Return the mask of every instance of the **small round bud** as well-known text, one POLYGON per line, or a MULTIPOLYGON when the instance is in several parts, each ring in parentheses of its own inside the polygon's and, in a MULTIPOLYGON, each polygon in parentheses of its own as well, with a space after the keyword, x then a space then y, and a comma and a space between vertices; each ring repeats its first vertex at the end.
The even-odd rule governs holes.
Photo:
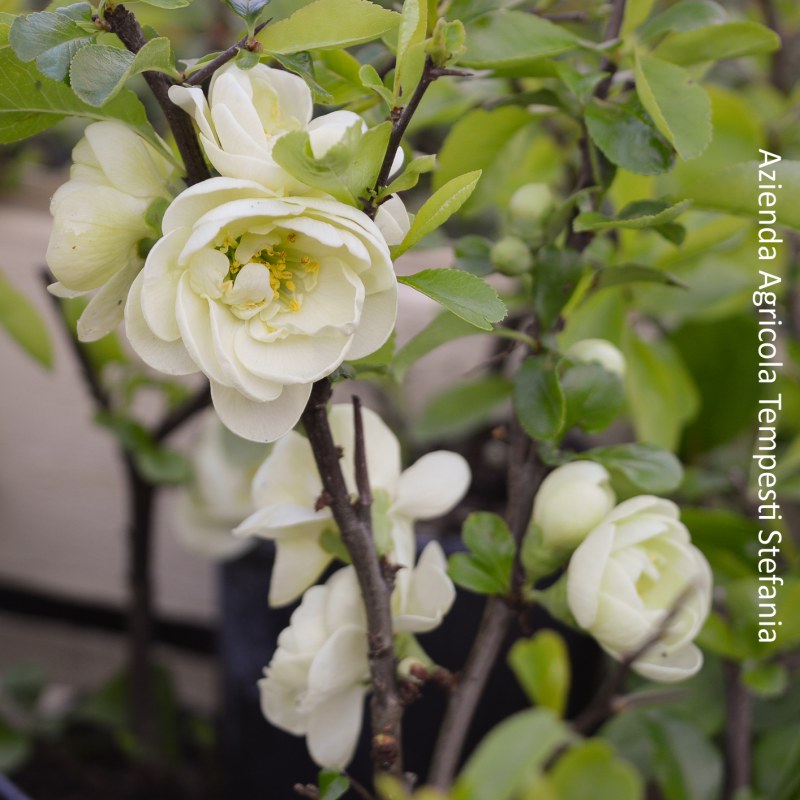
POLYGON ((529 183, 519 188, 512 196, 509 203, 509 213, 513 223, 522 223, 538 221, 551 210, 554 201, 552 193, 548 185, 544 183, 529 183))
POLYGON ((592 362, 598 363, 606 370, 624 379, 626 364, 624 356, 620 350, 609 341, 597 338, 578 341, 567 349, 565 356, 575 362, 588 363, 592 362))
POLYGON ((512 236, 507 236, 495 243, 490 252, 490 259, 493 266, 497 271, 510 276, 520 275, 529 271, 534 263, 528 245, 519 238, 512 236))
POLYGON ((574 461, 558 468, 548 475, 542 483, 534 501, 533 522, 541 529, 543 542, 546 547, 573 548, 580 544, 587 535, 615 506, 616 497, 610 485, 610 475, 602 465, 589 461, 574 461))
POLYGON ((423 684, 429 679, 429 671, 427 666, 417 658, 411 657, 406 657, 399 662, 397 670, 400 681, 408 682, 418 686, 423 684))

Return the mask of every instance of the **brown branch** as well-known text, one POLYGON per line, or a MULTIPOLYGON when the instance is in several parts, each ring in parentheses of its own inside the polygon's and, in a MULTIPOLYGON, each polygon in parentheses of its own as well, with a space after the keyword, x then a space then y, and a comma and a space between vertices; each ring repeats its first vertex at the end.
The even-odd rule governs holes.
MULTIPOLYGON (((261 45, 255 39, 245 35, 236 43, 221 53, 190 76, 185 82, 186 85, 195 86, 199 86, 212 76, 216 71, 234 58, 240 50, 244 49, 257 52, 261 45)), ((268 24, 270 19, 256 26, 254 34, 256 35, 268 24)))
POLYGON ((785 94, 789 93, 793 84, 793 77, 791 73, 791 66, 787 57, 786 44, 787 38, 782 26, 779 15, 773 0, 758 0, 766 25, 774 31, 781 40, 779 48, 773 53, 771 61, 770 80, 777 89, 785 94))
POLYGON ((390 601, 390 589, 385 580, 375 548, 370 525, 366 524, 352 503, 340 465, 340 454, 332 436, 327 414, 327 405, 331 392, 330 383, 325 379, 315 383, 302 419, 332 512, 355 569, 364 601, 367 621, 368 656, 372 683, 371 714, 373 763, 377 772, 388 772, 402 779, 401 727, 402 708, 397 687, 390 601))
POLYGON ((690 596, 696 589, 694 582, 683 590, 655 631, 630 653, 624 655, 615 669, 601 688, 592 702, 573 722, 573 729, 584 735, 591 735, 609 718, 619 711, 619 694, 636 661, 660 642, 671 624, 690 596))
POLYGON ((352 398, 354 418, 354 469, 356 486, 358 494, 357 505, 362 524, 371 526, 371 507, 373 501, 369 479, 361 400, 355 394, 352 398))
MULTIPOLYGON (((168 91, 172 83, 166 75, 156 72, 148 71, 143 73, 146 81, 162 110, 172 132, 185 167, 187 184, 192 185, 210 177, 210 173, 206 164, 190 117, 169 99, 168 91)), ((105 7, 104 18, 110 28, 130 52, 136 53, 148 42, 135 16, 122 5, 105 7)))
POLYGON ((724 800, 733 800, 741 789, 751 786, 751 745, 753 717, 753 703, 752 698, 741 679, 742 668, 739 664, 727 660, 723 662, 726 702, 725 747, 726 773, 724 800))

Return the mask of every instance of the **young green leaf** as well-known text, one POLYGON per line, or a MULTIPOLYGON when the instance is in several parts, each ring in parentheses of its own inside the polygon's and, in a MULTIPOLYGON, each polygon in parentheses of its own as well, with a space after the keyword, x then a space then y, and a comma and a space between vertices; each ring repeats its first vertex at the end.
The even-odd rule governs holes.
POLYGON ((482 741, 467 763, 453 789, 452 800, 510 800, 514 797, 525 796, 520 793, 557 750, 570 742, 574 735, 549 709, 537 708, 517 713, 501 722, 482 741))
POLYGON ((449 559, 448 572, 456 584, 476 593, 503 595, 510 591, 510 581, 515 551, 513 536, 503 520, 496 515, 486 512, 477 512, 470 515, 464 523, 462 538, 469 552, 453 554, 449 559))
POLYGON ((661 134, 638 102, 630 102, 624 105, 601 101, 595 98, 586 107, 585 120, 589 134, 593 142, 611 162, 632 172, 643 175, 655 175, 668 171, 674 165, 674 153, 669 143, 661 134))
POLYGON ((163 36, 147 42, 138 53, 134 54, 124 49, 103 45, 91 45, 80 50, 72 60, 70 71, 70 79, 73 90, 80 99, 92 106, 99 108, 118 93, 129 78, 146 71, 157 71, 169 74, 175 74, 174 61, 169 40, 163 36))
POLYGON ((683 66, 700 63, 771 53, 780 48, 780 39, 776 33, 765 26, 752 22, 730 22, 672 34, 663 41, 654 52, 655 57, 683 66))
POLYGON ((346 794, 350 787, 350 780, 343 774, 337 770, 331 769, 324 769, 320 771, 318 778, 319 792, 319 800, 339 800, 346 794))
POLYGON ((23 294, 19 292, 4 275, 0 272, 0 324, 24 350, 46 368, 52 367, 53 361, 52 345, 45 322, 38 311, 23 294))
POLYGON ((683 160, 689 160, 700 155, 708 145, 712 137, 710 100, 704 89, 693 80, 689 73, 677 65, 636 52, 635 79, 638 95, 659 131, 669 140, 683 160))
POLYGON ((346 130, 340 141, 332 146, 319 158, 314 157, 309 134, 303 131, 293 131, 279 138, 273 149, 273 157, 281 166, 300 180, 316 188, 321 189, 345 203, 356 205, 361 197, 374 185, 386 148, 391 131, 391 123, 386 122, 363 133, 360 122, 356 122, 346 130))
POLYGON ((140 0, 147 5, 155 7, 169 10, 181 8, 188 6, 193 0, 140 0))
POLYGON ((512 384, 504 377, 497 375, 490 375, 469 383, 456 385, 436 396, 426 407, 413 432, 416 438, 422 441, 436 441, 462 435, 488 423, 496 409, 511 396, 512 384))
POLYGON ((272 53, 293 53, 301 51, 349 47, 376 39, 392 31, 399 25, 400 15, 367 0, 317 0, 299 9, 288 18, 267 26, 257 37, 265 51, 272 53))
POLYGON ((460 318, 483 330, 492 330, 493 324, 499 322, 506 316, 507 310, 492 286, 476 276, 453 269, 430 269, 408 276, 398 276, 398 282, 408 285, 439 303, 460 318))
POLYGON ((644 785, 641 777, 633 765, 617 757, 613 749, 607 742, 597 739, 592 739, 578 744, 569 750, 558 760, 549 776, 550 782, 560 800, 579 800, 579 798, 614 798, 614 800, 640 800, 644 795, 644 785))
POLYGON ((593 232, 620 228, 629 229, 636 229, 655 228, 673 221, 691 206, 691 200, 684 200, 674 205, 664 199, 635 201, 624 208, 614 217, 609 217, 596 212, 587 212, 578 215, 574 222, 574 230, 578 232, 589 231, 593 232))
POLYGON ((624 387, 620 377, 608 371, 596 363, 578 363, 566 370, 562 376, 560 381, 566 404, 564 429, 568 429, 576 425, 589 433, 597 433, 608 427, 620 413, 624 404, 624 387))
POLYGON ((476 170, 454 178, 437 190, 423 205, 415 217, 407 234, 402 243, 393 249, 393 257, 398 257, 409 249, 426 236, 438 228, 463 206, 474 190, 481 175, 481 170, 476 170))
POLYGON ((55 80, 63 80, 68 73, 71 60, 78 51, 90 43, 99 30, 91 21, 91 6, 87 3, 79 3, 54 12, 38 12, 16 18, 9 33, 9 43, 19 59, 24 62, 36 61, 36 66, 42 73, 55 80))
POLYGON ((681 31, 686 31, 707 26, 721 24, 728 20, 728 14, 724 7, 713 0, 682 0, 673 6, 654 16, 639 29, 638 36, 641 41, 648 42, 667 33, 681 31))
POLYGON ((534 297, 533 302, 541 330, 548 331, 555 324, 562 310, 569 300, 580 279, 583 269, 580 257, 575 251, 560 249, 553 246, 549 246, 541 248, 537 255, 535 267, 534 297))
POLYGON ((554 631, 544 630, 530 639, 518 640, 511 649, 508 656, 509 665, 532 704, 550 709, 558 715, 563 717, 568 698, 571 676, 571 671, 568 651, 562 637, 554 631))
POLYGON ((566 407, 564 395, 555 369, 549 366, 547 358, 543 356, 531 356, 522 364, 514 385, 514 399, 517 416, 524 429, 532 438, 548 440, 556 438, 561 431, 565 421, 566 407))
POLYGON ((391 90, 387 88, 377 71, 371 64, 363 64, 359 70, 359 78, 363 86, 376 94, 383 99, 389 108, 392 108, 394 104, 394 96, 391 90))
POLYGON ((427 0, 404 0, 398 34, 393 94, 393 105, 405 105, 405 99, 412 93, 422 74, 425 55, 417 46, 423 43, 427 34, 428 6, 427 0), (415 53, 415 48, 420 51, 415 53))
POLYGON ((593 282, 593 288, 599 290, 634 283, 652 283, 681 288, 688 288, 676 276, 662 269, 636 264, 627 264, 616 267, 609 267, 598 271, 593 282))
POLYGON ((680 484, 683 474, 681 463, 674 455, 666 450, 648 444, 634 443, 594 448, 578 456, 602 464, 613 476, 621 475, 643 493, 666 494, 673 492, 680 484))
POLYGON ((268 4, 270 0, 224 0, 225 4, 239 17, 251 25, 257 20, 263 10, 268 4))
POLYGON ((425 155, 412 159, 399 176, 386 187, 380 194, 386 196, 411 189, 417 184, 421 175, 430 172, 435 168, 436 162, 436 155, 425 155))
POLYGON ((534 61, 555 56, 581 45, 578 38, 566 29, 538 16, 520 11, 500 10, 478 18, 466 24, 466 51, 459 61, 462 65, 481 69, 504 68, 522 68, 534 61))

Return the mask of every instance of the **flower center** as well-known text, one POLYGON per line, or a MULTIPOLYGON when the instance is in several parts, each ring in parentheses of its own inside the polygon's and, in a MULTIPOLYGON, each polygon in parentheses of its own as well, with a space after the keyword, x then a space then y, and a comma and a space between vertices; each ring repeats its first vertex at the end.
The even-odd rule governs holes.
POLYGON ((227 238, 215 248, 228 258, 229 270, 223 281, 223 292, 234 313, 241 318, 249 318, 259 312, 265 322, 280 312, 297 313, 301 308, 305 294, 314 288, 318 280, 319 263, 296 248, 297 234, 291 232, 278 237, 258 237, 261 241, 254 242, 253 237, 247 234, 234 238, 227 238))

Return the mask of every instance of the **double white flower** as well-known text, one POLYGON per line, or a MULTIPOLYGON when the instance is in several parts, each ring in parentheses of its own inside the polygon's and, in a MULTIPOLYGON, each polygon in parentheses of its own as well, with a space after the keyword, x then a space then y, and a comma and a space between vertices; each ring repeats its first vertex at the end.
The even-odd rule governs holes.
MULTIPOLYGON (((325 584, 307 589, 300 605, 292 614, 290 626, 279 634, 277 649, 259 684, 263 713, 272 724, 296 735, 305 735, 311 757, 319 766, 342 769, 351 761, 360 734, 364 698, 370 688, 365 613, 354 568, 346 567, 336 572, 325 584)), ((439 545, 434 542, 425 547, 415 568, 404 568, 398 572, 392 599, 393 626, 395 633, 422 633, 436 628, 452 605, 456 592, 446 572, 446 559, 439 545)))
MULTIPOLYGON (((321 545, 321 538, 326 530, 336 532, 330 508, 314 509, 323 489, 308 440, 296 432, 290 432, 275 444, 253 480, 253 500, 256 511, 234 531, 240 535, 275 539, 276 553, 269 594, 270 605, 284 605, 298 598, 320 575, 333 559, 332 553, 321 545)), ((363 414, 366 456, 373 496, 374 529, 387 531, 389 539, 387 556, 395 563, 409 568, 415 560, 414 520, 435 518, 444 514, 456 505, 466 492, 470 482, 470 470, 465 460, 458 454, 446 451, 428 453, 402 472, 399 441, 378 415, 366 408, 363 414)), ((341 466, 350 492, 355 494, 353 451, 354 434, 353 411, 349 404, 331 406, 329 418, 334 441, 343 451, 341 466)))
POLYGON ((55 219, 45 259, 58 282, 50 287, 53 293, 62 296, 75 296, 99 289, 84 311, 78 324, 79 339, 92 342, 110 332, 122 320, 124 304, 129 288, 144 262, 140 243, 159 234, 145 219, 146 212, 153 202, 160 199, 166 202, 172 199, 176 178, 175 168, 166 154, 145 140, 131 128, 120 122, 106 121, 90 124, 73 151, 70 180, 54 193, 50 210, 55 219))

